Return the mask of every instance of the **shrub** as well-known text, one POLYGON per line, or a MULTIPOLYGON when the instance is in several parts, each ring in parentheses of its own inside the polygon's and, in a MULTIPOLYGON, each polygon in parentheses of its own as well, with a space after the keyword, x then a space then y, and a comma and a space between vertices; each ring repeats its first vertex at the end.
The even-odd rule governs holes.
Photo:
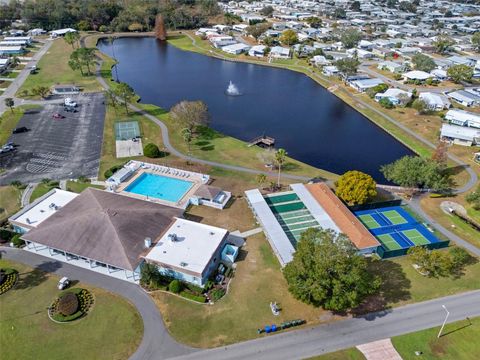
POLYGON ((59 301, 57 307, 58 312, 64 316, 70 316, 74 314, 78 311, 79 305, 79 303, 77 295, 71 292, 67 292, 59 298, 59 301))
POLYGON ((187 288, 194 294, 199 295, 203 293, 204 291, 204 289, 198 286, 191 284, 186 284, 187 288))
POLYGON ((152 158, 156 158, 160 157, 161 153, 157 145, 156 145, 152 143, 148 143, 150 144, 146 144, 144 148, 144 155, 147 157, 152 158))
POLYGON ((201 295, 197 295, 184 291, 183 290, 180 294, 181 296, 186 298, 197 302, 204 303, 206 302, 206 298, 205 297, 201 295))
POLYGON ((11 241, 11 240, 15 235, 16 234, 12 231, 5 229, 0 229, 0 242, 4 242, 11 241))
POLYGON ((115 165, 110 168, 109 169, 105 171, 104 176, 106 178, 108 178, 112 176, 112 175, 123 167, 123 163, 122 165, 115 165))
POLYGON ((387 109, 393 109, 395 107, 393 103, 387 98, 386 99, 385 97, 380 99, 379 104, 383 107, 387 109))
POLYGON ((21 236, 21 234, 16 234, 11 240, 14 246, 18 248, 24 245, 25 244, 24 241, 20 238, 21 236))
POLYGON ((471 261, 471 255, 463 248, 457 246, 450 249, 449 252, 452 259, 453 266, 458 269, 458 268, 462 268, 465 265, 471 261))
POLYGON ((173 280, 169 285, 168 287, 169 291, 170 291, 176 294, 180 293, 180 292, 182 289, 182 283, 178 280, 173 280))
POLYGON ((211 291, 211 297, 213 301, 217 301, 218 300, 224 296, 226 291, 225 290, 224 288, 218 288, 211 291))

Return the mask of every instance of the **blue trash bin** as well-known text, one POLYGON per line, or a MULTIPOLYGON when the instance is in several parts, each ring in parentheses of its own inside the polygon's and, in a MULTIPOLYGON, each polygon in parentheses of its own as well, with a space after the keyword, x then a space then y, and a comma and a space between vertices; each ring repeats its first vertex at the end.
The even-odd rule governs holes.
POLYGON ((271 327, 269 326, 265 326, 265 331, 266 333, 270 333, 271 331, 271 327))
POLYGON ((272 324, 271 327, 271 331, 273 332, 277 331, 277 328, 275 324, 272 324))

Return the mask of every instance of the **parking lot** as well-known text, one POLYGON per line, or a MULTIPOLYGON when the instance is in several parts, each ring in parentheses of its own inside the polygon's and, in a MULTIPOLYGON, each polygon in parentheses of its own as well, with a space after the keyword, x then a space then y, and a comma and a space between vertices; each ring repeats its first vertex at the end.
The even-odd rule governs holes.
POLYGON ((48 178, 57 180, 75 178, 82 176, 94 177, 98 175, 99 163, 101 152, 105 114, 104 95, 99 93, 97 94, 81 94, 72 97, 78 103, 77 112, 73 113, 64 111, 63 105, 57 103, 49 103, 42 108, 27 111, 19 122, 17 127, 28 127, 28 132, 12 135, 9 140, 15 144, 16 151, 0 157, 0 167, 7 170, 0 175, 0 184, 8 184, 16 179, 23 183, 38 182, 44 178, 48 178), (65 118, 56 119, 52 116, 57 112, 65 118))

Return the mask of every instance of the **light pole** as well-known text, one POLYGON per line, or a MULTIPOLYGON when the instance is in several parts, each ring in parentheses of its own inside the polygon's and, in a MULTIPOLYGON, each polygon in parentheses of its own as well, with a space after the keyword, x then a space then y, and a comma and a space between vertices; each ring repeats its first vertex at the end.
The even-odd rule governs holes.
POLYGON ((446 312, 446 316, 444 321, 442 325, 438 334, 437 338, 441 338, 440 337, 449 316, 449 314, 450 314, 445 305, 442 305, 443 308, 446 312))

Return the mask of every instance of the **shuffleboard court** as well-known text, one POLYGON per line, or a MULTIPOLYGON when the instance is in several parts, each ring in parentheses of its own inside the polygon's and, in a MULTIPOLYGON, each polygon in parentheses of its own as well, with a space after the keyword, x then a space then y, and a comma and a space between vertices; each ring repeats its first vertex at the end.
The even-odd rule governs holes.
POLYGON ((139 125, 137 121, 128 121, 126 122, 116 122, 115 124, 115 128, 116 140, 127 140, 135 138, 140 136, 140 130, 139 125))

